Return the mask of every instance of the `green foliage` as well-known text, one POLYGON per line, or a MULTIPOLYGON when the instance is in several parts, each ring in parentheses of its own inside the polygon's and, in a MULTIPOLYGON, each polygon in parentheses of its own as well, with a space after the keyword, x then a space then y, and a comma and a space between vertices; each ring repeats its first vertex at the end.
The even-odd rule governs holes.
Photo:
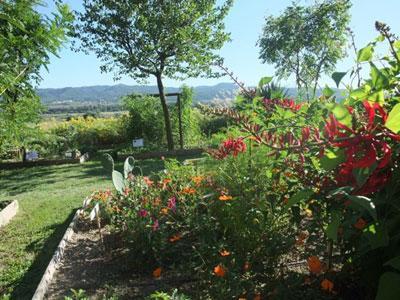
POLYGON ((57 9, 52 18, 44 18, 36 9, 41 2, 34 0, 11 1, 5 0, 0 7, 0 29, 0 55, 1 59, 0 86, 0 125, 2 129, 0 133, 0 152, 6 148, 20 147, 26 143, 32 133, 31 129, 38 120, 38 115, 40 111, 40 104, 32 84, 40 82, 40 68, 48 66, 50 53, 56 55, 69 31, 73 17, 67 6, 62 4, 57 4, 57 9))
POLYGON ((156 292, 147 297, 148 300, 190 300, 190 298, 182 294, 178 293, 178 291, 176 288, 171 294, 163 292, 156 292))
POLYGON ((313 5, 306 7, 295 3, 285 9, 282 15, 277 17, 271 16, 267 18, 263 33, 259 41, 260 51, 260 58, 265 62, 274 64, 278 75, 285 78, 292 74, 295 75, 297 87, 305 90, 307 94, 311 89, 312 93, 309 99, 315 96, 316 89, 321 75, 332 71, 336 63, 345 56, 346 32, 350 19, 349 10, 351 5, 350 1, 344 0, 336 0, 332 1, 320 1, 313 5))
POLYGON ((163 113, 161 104, 156 98, 148 96, 134 95, 123 98, 123 106, 129 113, 129 117, 127 125, 128 135, 130 139, 144 138, 145 145, 154 143, 159 147, 165 145, 165 132, 164 128, 165 126, 162 117, 163 113))
POLYGON ((166 136, 169 150, 174 146, 169 112, 164 91, 163 80, 164 76, 171 78, 195 77, 200 75, 211 76, 219 75, 212 72, 212 65, 221 58, 214 51, 220 49, 229 38, 228 34, 224 32, 224 24, 223 20, 232 4, 232 0, 223 1, 222 5, 216 6, 217 0, 198 1, 194 0, 155 0, 140 2, 125 1, 113 2, 102 0, 84 0, 84 12, 79 14, 79 22, 77 26, 77 34, 85 51, 89 50, 94 52, 104 63, 101 68, 103 72, 115 71, 117 77, 124 75, 128 75, 136 79, 146 79, 152 76, 156 77, 160 96, 165 125, 166 136))

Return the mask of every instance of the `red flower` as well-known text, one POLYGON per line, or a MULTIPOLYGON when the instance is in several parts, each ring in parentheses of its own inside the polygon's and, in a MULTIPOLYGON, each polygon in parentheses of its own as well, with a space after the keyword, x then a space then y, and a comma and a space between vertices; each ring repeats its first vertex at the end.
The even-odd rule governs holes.
POLYGON ((246 151, 246 144, 244 143, 242 138, 232 139, 234 138, 229 138, 229 139, 224 142, 223 142, 218 151, 211 153, 214 157, 218 159, 222 159, 226 157, 231 154, 235 157, 240 153, 242 153, 246 151))

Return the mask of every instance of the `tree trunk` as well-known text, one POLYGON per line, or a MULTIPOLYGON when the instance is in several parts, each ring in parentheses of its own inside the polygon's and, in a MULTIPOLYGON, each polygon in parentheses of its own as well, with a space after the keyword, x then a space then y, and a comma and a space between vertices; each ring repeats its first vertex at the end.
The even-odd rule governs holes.
POLYGON ((161 74, 156 76, 157 78, 157 82, 160 98, 161 103, 163 111, 164 117, 166 134, 168 147, 168 150, 173 150, 174 148, 174 144, 173 140, 171 123, 170 118, 169 111, 166 100, 163 83, 162 84, 162 79, 161 74))

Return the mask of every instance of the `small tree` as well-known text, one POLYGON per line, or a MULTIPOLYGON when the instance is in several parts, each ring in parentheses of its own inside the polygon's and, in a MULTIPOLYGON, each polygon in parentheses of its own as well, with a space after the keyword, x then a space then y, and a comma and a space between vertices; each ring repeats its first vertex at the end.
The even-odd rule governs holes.
POLYGON ((80 22, 77 26, 77 35, 81 40, 83 50, 88 49, 94 52, 104 63, 100 69, 106 72, 114 70, 116 79, 122 75, 128 75, 135 79, 146 79, 152 76, 156 77, 164 117, 168 148, 173 150, 173 141, 170 117, 165 95, 163 81, 164 77, 179 79, 203 75, 208 76, 217 75, 211 71, 211 64, 220 58, 213 51, 220 49, 229 38, 228 34, 224 32, 224 25, 223 20, 232 4, 233 0, 225 0, 222 6, 216 7, 216 0, 121 0, 117 1, 101 0, 84 0, 84 12, 79 15, 80 22))
POLYGON ((282 78, 288 78, 291 74, 295 75, 297 87, 306 91, 308 98, 310 98, 309 92, 312 91, 312 96, 315 96, 316 91, 321 75, 333 71, 335 64, 346 55, 347 28, 350 20, 349 10, 351 6, 350 0, 326 0, 316 2, 313 6, 304 7, 294 3, 285 10, 282 15, 277 17, 271 16, 267 17, 265 26, 261 37, 258 43, 260 47, 260 59, 265 63, 269 63, 274 64, 278 75, 282 78))
POLYGON ((40 69, 46 66, 50 61, 49 57, 50 53, 55 54, 65 40, 73 20, 73 15, 66 5, 57 3, 57 11, 52 18, 44 16, 36 10, 42 1, 34 0, 22 0, 18 1, 6 0, 1 2, 0 9, 0 62, 1 66, 0 75, 0 150, 6 146, 24 146, 32 132, 32 126, 28 125, 37 121, 41 105, 33 85, 40 81, 40 69))

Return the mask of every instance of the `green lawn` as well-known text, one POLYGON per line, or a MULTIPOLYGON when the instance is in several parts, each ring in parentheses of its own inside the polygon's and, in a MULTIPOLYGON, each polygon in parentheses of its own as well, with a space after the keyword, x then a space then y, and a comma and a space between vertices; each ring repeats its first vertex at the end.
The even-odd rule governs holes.
MULTIPOLYGON (((83 165, 69 165, 29 168, 13 170, 0 170, 0 201, 18 199, 20 206, 20 210, 16 217, 6 226, 0 229, 0 295, 11 294, 11 299, 31 299, 34 292, 50 259, 70 222, 76 210, 82 204, 83 198, 96 189, 103 189, 111 187, 111 182, 104 172, 99 162, 90 162, 83 165)), ((145 174, 162 169, 163 165, 161 159, 137 162, 145 174)), ((121 168, 121 163, 116 166, 121 168)))

